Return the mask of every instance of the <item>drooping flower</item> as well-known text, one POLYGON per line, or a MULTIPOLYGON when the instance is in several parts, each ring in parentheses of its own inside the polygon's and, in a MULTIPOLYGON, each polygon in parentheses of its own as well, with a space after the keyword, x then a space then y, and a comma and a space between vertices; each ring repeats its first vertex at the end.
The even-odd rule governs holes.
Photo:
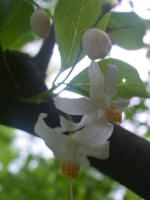
POLYGON ((111 40, 110 39, 108 35, 108 34, 101 30, 96 28, 90 28, 92 29, 88 29, 84 34, 82 40, 82 45, 83 49, 89 57, 90 58, 93 60, 101 58, 104 58, 109 52, 112 46, 111 40))
POLYGON ((72 99, 56 97, 54 100, 55 100, 55 104, 57 108, 69 114, 76 115, 85 115, 86 118, 91 119, 91 121, 98 119, 115 123, 115 122, 119 122, 120 124, 122 117, 121 112, 127 107, 129 102, 127 100, 121 99, 114 100, 113 98, 116 93, 116 88, 118 71, 117 67, 113 65, 109 65, 106 73, 105 78, 98 65, 95 61, 92 61, 90 66, 88 70, 90 83, 90 97, 88 98, 85 97, 77 99, 72 99))
POLYGON ((47 37, 49 33, 51 28, 50 23, 50 22, 49 18, 47 14, 44 10, 40 9, 36 9, 38 10, 35 10, 32 14, 30 18, 30 21, 31 27, 33 31, 34 32, 39 36, 43 38, 47 37))
POLYGON ((88 125, 84 128, 80 129, 71 135, 64 135, 63 132, 69 131, 67 132, 73 131, 81 126, 81 122, 80 125, 76 124, 70 121, 69 121, 62 117, 60 119, 61 127, 53 128, 53 129, 47 126, 43 119, 48 115, 44 113, 41 113, 35 126, 35 133, 40 136, 44 140, 46 144, 54 153, 56 157, 62 161, 62 173, 72 178, 77 178, 80 167, 89 165, 89 162, 86 156, 90 156, 101 159, 107 159, 109 156, 109 144, 108 139, 111 135, 113 128, 111 124, 106 124, 102 122, 96 121, 91 125, 91 123, 89 127, 88 125))

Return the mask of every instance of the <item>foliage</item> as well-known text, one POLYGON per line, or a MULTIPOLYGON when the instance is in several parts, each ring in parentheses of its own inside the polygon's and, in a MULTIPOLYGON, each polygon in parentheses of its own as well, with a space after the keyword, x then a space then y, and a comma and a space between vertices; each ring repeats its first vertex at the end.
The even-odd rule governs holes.
POLYGON ((118 13, 112 12, 111 15, 109 23, 107 29, 114 43, 126 49, 138 49, 144 47, 143 38, 143 37, 145 34, 146 30, 146 26, 145 21, 133 12, 124 12, 118 13))
POLYGON ((4 49, 8 48, 11 49, 21 48, 27 42, 32 41, 34 37, 35 36, 31 33, 30 22, 30 16, 33 11, 33 6, 30 4, 24 1, 20 0, 10 0, 6 1, 2 0, 0 3, 0 9, 2 10, 1 14, 2 18, 0 26, 0 40, 4 49))

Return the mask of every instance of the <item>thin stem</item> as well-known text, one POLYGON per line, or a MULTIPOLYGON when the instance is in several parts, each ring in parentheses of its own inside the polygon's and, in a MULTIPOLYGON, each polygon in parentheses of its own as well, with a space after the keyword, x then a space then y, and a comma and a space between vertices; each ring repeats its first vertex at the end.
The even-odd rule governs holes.
POLYGON ((73 186, 72 182, 73 182, 72 178, 70 178, 70 199, 73 200, 73 186))
MULTIPOLYGON (((57 86, 54 86, 53 89, 54 89, 58 88, 61 84, 65 84, 64 83, 70 75, 74 69, 81 55, 82 50, 82 46, 80 46, 80 48, 75 60, 75 61, 72 67, 67 75, 61 83, 57 84, 57 86)), ((53 85, 54 85, 56 81, 60 74, 60 72, 56 77, 53 83, 53 85)))
POLYGON ((56 88, 55 83, 61 73, 61 71, 59 71, 55 78, 53 82, 52 89, 53 90, 56 88))
POLYGON ((107 12, 109 12, 111 8, 109 4, 105 4, 102 8, 102 12, 101 12, 93 26, 92 25, 93 28, 96 27, 99 22, 104 16, 107 12))
POLYGON ((89 93, 81 88, 77 86, 75 86, 70 83, 66 84, 68 83, 64 83, 66 86, 78 91, 85 94, 87 96, 89 96, 89 93))
POLYGON ((22 98, 22 97, 18 99, 21 100, 23 102, 27 103, 31 104, 29 103, 34 103, 39 99, 42 101, 40 102, 44 102, 43 98, 46 98, 50 96, 51 96, 51 97, 56 95, 52 93, 52 89, 48 90, 38 95, 26 98, 22 98))
POLYGON ((63 81, 62 83, 64 83, 70 75, 74 69, 76 64, 77 64, 78 61, 81 55, 82 50, 82 46, 80 46, 80 48, 74 63, 70 71, 66 77, 63 81))

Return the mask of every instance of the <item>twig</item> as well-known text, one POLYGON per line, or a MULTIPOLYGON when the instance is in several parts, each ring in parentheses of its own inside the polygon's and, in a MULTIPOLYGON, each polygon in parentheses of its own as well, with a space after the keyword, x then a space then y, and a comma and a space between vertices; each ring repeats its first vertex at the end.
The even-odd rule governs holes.
POLYGON ((46 69, 47 71, 48 64, 52 55, 54 46, 56 41, 55 38, 54 24, 53 22, 51 29, 51 30, 48 36, 44 41, 42 46, 39 52, 33 59, 40 67, 43 72, 45 73, 46 69))

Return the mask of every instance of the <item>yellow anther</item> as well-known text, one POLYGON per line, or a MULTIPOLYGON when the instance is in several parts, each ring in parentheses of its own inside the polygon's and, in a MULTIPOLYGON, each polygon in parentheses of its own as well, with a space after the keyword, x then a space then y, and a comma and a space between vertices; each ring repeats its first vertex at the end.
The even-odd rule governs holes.
POLYGON ((120 111, 113 105, 111 105, 110 108, 106 109, 105 113, 106 117, 107 120, 113 123, 119 122, 120 124, 122 120, 122 116, 120 111))
POLYGON ((80 165, 74 162, 69 161, 67 162, 63 162, 62 165, 62 173, 66 175, 67 176, 71 177, 72 178, 77 178, 79 170, 80 170, 80 165))

